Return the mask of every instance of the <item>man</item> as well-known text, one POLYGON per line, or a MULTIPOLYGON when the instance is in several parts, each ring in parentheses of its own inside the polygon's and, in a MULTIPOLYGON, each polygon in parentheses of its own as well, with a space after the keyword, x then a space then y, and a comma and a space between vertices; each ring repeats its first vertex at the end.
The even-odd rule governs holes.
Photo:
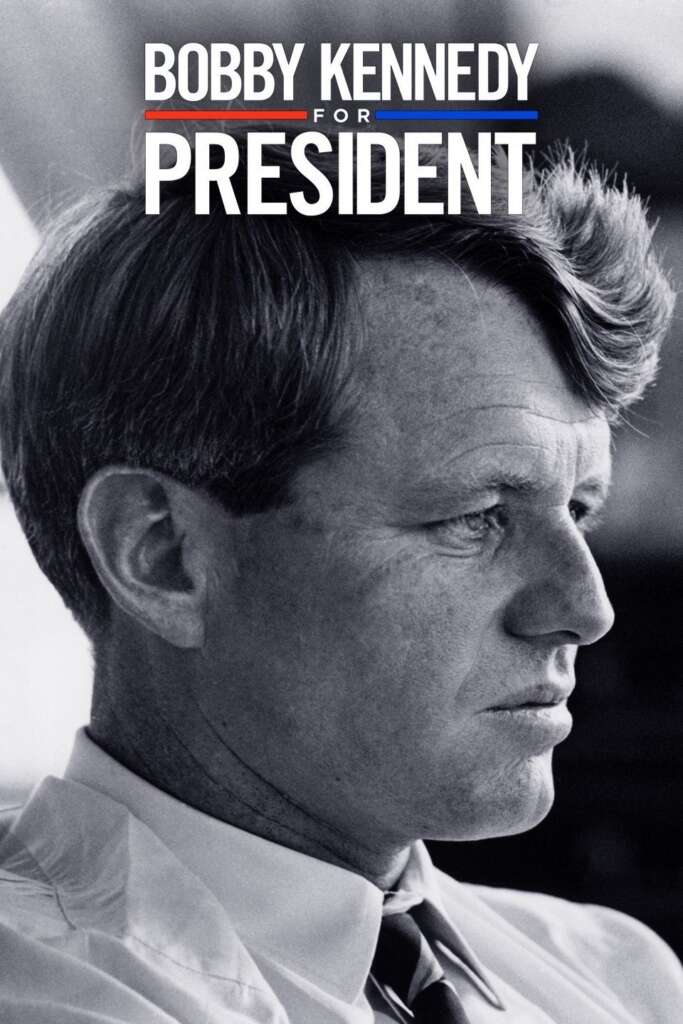
MULTIPOLYGON (((675 1020, 683 1004, 680 968, 672 953, 642 925, 609 909, 580 907, 545 896, 462 886, 435 871, 420 839, 478 839, 532 828, 552 806, 552 748, 567 736, 575 653, 610 629, 613 613, 584 536, 604 500, 610 473, 610 421, 652 381, 672 296, 649 248, 650 235, 638 200, 574 169, 568 158, 528 183, 524 216, 507 216, 500 198, 491 217, 237 217, 193 215, 191 181, 168 188, 159 217, 144 217, 141 188, 116 191, 60 224, 4 317, 0 421, 6 481, 38 561, 92 640, 95 664, 92 721, 77 741, 64 779, 46 779, 6 827, 0 850, 0 1019, 14 1023, 290 1022, 296 1024, 398 1020, 599 1024, 675 1020)), ((293 186, 285 151, 277 150, 273 199, 293 186)), ((438 198, 439 178, 424 186, 438 198)))

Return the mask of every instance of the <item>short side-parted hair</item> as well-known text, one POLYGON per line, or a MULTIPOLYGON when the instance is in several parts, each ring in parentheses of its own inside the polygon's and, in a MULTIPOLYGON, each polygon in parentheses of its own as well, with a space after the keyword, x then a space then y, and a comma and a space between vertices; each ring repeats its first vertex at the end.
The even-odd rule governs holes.
MULTIPOLYGON (((343 442, 345 419, 352 414, 354 355, 360 339, 346 328, 364 258, 436 257, 486 275, 512 288, 542 319, 571 380, 589 402, 613 417, 641 395, 656 373, 659 349, 671 315, 674 296, 651 250, 651 231, 638 196, 608 184, 594 168, 578 166, 566 149, 541 171, 526 173, 523 215, 507 214, 507 168, 498 156, 491 215, 478 215, 464 195, 461 215, 428 217, 403 215, 227 216, 217 196, 209 215, 194 215, 192 175, 162 192, 160 215, 145 216, 142 182, 88 199, 56 222, 0 320, 0 440, 5 478, 19 518, 38 563, 86 631, 95 637, 107 626, 109 603, 78 534, 77 505, 86 480, 103 465, 118 464, 156 469, 215 496, 237 516, 286 503, 297 468, 343 442)), ((269 200, 283 200, 302 185, 284 146, 264 150, 266 162, 280 165, 280 177, 269 182, 269 200)), ((436 149, 430 159, 440 167, 438 177, 421 182, 424 201, 446 200, 445 152, 436 149)), ((373 195, 382 195, 383 163, 373 166, 373 195)), ((319 166, 333 182, 336 172, 334 157, 320 156, 319 166)), ((239 200, 247 191, 243 170, 233 180, 239 200)))

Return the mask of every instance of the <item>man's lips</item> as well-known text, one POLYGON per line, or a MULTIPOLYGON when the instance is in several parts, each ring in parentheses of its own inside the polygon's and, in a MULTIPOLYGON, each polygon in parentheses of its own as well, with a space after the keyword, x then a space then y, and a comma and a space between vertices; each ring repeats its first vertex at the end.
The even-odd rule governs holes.
POLYGON ((484 709, 482 716, 489 726, 502 732, 506 740, 521 744, 528 754, 539 754, 563 741, 569 735, 572 725, 572 717, 567 706, 567 699, 573 688, 573 680, 568 679, 564 682, 555 681, 535 685, 510 693, 495 705, 484 709))
POLYGON ((565 702, 570 695, 574 687, 573 683, 568 682, 564 684, 554 683, 545 683, 526 688, 511 694, 502 701, 489 707, 485 710, 493 711, 500 710, 511 710, 529 707, 551 707, 565 702))

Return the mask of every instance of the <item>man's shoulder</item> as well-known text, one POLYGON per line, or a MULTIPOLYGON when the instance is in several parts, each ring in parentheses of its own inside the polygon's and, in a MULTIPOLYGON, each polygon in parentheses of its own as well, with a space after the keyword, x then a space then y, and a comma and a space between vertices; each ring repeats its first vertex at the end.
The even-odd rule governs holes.
POLYGON ((496 936, 511 949, 515 947, 546 963, 550 961, 567 968, 618 995, 626 1007, 642 1007, 645 1020, 659 1020, 657 1007, 677 1007, 679 1012, 683 1009, 683 971, 679 960, 669 946, 649 927, 627 914, 605 906, 579 903, 540 892, 459 883, 439 872, 442 898, 448 912, 455 915, 464 905, 471 920, 477 919, 481 940, 496 936))
POLYGON ((0 1021, 4 1024, 45 1024, 45 1006, 50 1006, 49 1024, 94 1024, 104 1019, 127 1024, 193 1024, 197 1019, 224 1024, 286 1024, 286 1016, 214 897, 145 826, 130 815, 123 806, 80 784, 47 778, 36 789, 25 806, 0 823, 0 1021))
POLYGON ((7 942, 11 933, 15 932, 25 937, 34 936, 47 939, 68 932, 69 925, 62 911, 56 888, 47 878, 30 852, 14 835, 12 826, 22 810, 20 806, 0 808, 0 925, 4 930, 2 934, 2 944, 7 942))
POLYGON ((659 956, 678 965, 677 959, 667 944, 650 928, 634 917, 608 906, 577 902, 540 892, 479 885, 465 885, 473 894, 495 913, 541 945, 556 947, 570 953, 580 951, 584 953, 589 947, 605 955, 618 951, 620 958, 630 947, 635 953, 647 949, 655 956, 659 956))
MULTIPOLYGON (((13 824, 20 817, 21 807, 13 807, 0 810, 0 978, 0 1018, 4 1024, 44 1024, 48 1006, 50 1024, 94 1024, 96 1007, 69 995, 69 989, 75 994, 87 982, 92 987, 92 978, 88 978, 89 967, 80 960, 74 943, 83 942, 67 919, 60 900, 58 886, 48 878, 28 847, 15 834, 13 824)), ((116 983, 102 971, 98 983, 99 997, 112 999, 112 1006, 116 1008, 116 983)), ((136 1024, 152 1024, 153 1019, 131 1016, 130 1020, 136 1024)))

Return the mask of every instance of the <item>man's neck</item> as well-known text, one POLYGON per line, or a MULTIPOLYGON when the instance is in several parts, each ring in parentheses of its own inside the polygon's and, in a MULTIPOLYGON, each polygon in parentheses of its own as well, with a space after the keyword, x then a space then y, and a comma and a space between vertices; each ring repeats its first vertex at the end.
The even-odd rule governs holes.
POLYGON ((410 851, 405 846, 377 849, 355 840, 308 811, 270 781, 263 778, 223 742, 219 742, 200 717, 187 708, 181 726, 158 713, 151 721, 148 709, 144 708, 137 687, 117 688, 116 701, 109 698, 110 689, 97 685, 89 734, 93 741, 132 772, 184 803, 227 823, 297 851, 361 874, 383 890, 392 889, 404 869, 410 851))

